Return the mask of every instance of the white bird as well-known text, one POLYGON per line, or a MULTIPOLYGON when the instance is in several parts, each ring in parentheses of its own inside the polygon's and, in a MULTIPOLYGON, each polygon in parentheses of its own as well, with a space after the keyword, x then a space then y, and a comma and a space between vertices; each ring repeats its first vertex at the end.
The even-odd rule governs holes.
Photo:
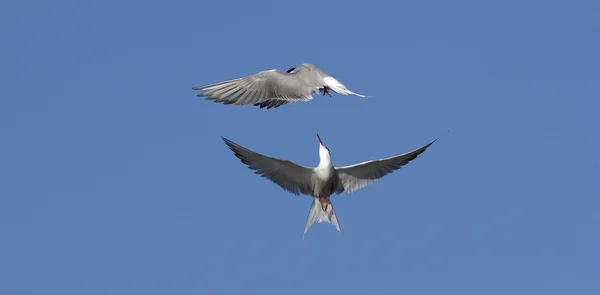
POLYGON ((332 224, 337 230, 341 232, 339 223, 330 199, 331 195, 344 192, 351 193, 367 185, 400 168, 413 160, 437 140, 436 139, 422 147, 407 153, 387 158, 365 162, 345 167, 334 167, 332 163, 329 149, 325 146, 317 133, 319 144, 319 151, 320 163, 315 169, 302 166, 287 160, 282 160, 262 155, 245 148, 223 137, 222 138, 228 146, 240 160, 256 173, 270 180, 287 191, 296 195, 304 194, 313 197, 313 201, 305 227, 303 237, 314 222, 327 222, 332 224))
POLYGON ((192 88, 194 90, 202 90, 207 91, 197 95, 206 99, 226 104, 243 105, 252 104, 261 108, 274 108, 294 102, 301 101, 308 101, 312 99, 312 93, 319 93, 322 89, 323 95, 328 94, 331 98, 330 89, 339 94, 346 95, 354 95, 362 97, 368 97, 353 92, 333 77, 324 72, 312 64, 305 63, 292 68, 286 72, 274 69, 264 71, 244 77, 235 79, 192 88))

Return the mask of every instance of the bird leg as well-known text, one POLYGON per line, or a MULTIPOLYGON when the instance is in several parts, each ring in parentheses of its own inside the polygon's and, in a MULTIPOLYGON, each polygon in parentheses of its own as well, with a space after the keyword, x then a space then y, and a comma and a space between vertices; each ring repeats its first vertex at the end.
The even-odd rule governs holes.
POLYGON ((325 96, 325 94, 329 95, 331 98, 331 96, 330 92, 329 92, 327 87, 324 87, 323 96, 325 96))
POLYGON ((321 207, 324 212, 326 212, 329 204, 330 203, 329 198, 329 196, 325 196, 323 197, 318 197, 319 201, 320 201, 321 207))

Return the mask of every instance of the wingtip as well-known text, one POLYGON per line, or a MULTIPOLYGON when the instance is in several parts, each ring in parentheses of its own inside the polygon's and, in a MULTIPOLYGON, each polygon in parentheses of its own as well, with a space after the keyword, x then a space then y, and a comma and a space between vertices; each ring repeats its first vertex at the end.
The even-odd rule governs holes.
POLYGON ((424 152, 427 149, 441 137, 438 137, 436 138, 423 146, 411 152, 417 151, 420 151, 420 153, 424 152))
POLYGON ((424 147, 427 148, 437 141, 440 137, 438 137, 436 138, 430 142, 424 147))
MULTIPOLYGON (((434 143, 442 137, 442 135, 440 135, 432 141, 426 146, 428 146, 432 145, 434 143)), ((449 133, 451 132, 449 128, 446 132, 449 133)))

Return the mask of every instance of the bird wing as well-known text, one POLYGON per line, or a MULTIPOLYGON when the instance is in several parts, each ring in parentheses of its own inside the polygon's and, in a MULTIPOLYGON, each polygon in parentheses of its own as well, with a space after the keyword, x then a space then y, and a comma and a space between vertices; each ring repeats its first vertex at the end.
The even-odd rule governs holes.
POLYGON ((221 137, 238 158, 251 169, 256 171, 255 173, 267 178, 287 191, 296 195, 304 194, 313 196, 313 190, 312 190, 314 175, 313 169, 296 164, 290 161, 273 158, 262 155, 245 148, 223 137, 221 137))
POLYGON ((253 104, 257 106, 270 108, 277 107, 297 101, 308 101, 312 99, 312 92, 316 90, 311 88, 302 79, 306 75, 300 75, 304 69, 298 69, 290 73, 274 70, 263 71, 255 74, 244 77, 192 88, 195 90, 202 90, 206 91, 197 95, 206 99, 226 104, 243 105, 253 104))
POLYGON ((337 194, 344 192, 350 193, 362 188, 367 185, 400 168, 416 158, 419 154, 423 153, 426 149, 436 141, 437 139, 424 146, 410 152, 395 156, 378 160, 368 161, 354 165, 336 168, 337 176, 338 174, 337 184, 334 189, 337 194))

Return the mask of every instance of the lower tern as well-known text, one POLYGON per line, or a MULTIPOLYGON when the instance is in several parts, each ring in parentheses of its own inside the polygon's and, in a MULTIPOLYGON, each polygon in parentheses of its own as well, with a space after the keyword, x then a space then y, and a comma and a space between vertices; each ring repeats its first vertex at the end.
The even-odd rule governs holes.
POLYGON ((400 168, 416 158, 434 143, 437 139, 415 150, 399 155, 387 158, 359 163, 354 165, 342 167, 334 167, 332 163, 329 149, 325 146, 317 133, 319 144, 319 153, 320 161, 317 167, 311 168, 302 166, 287 160, 282 160, 262 155, 241 146, 226 138, 221 137, 227 145, 242 162, 261 176, 267 178, 287 191, 296 195, 307 195, 313 197, 313 201, 304 230, 303 239, 311 225, 315 222, 326 222, 332 224, 337 230, 341 232, 340 226, 330 198, 333 194, 350 193, 362 188, 367 185, 400 168))
POLYGON ((291 103, 299 101, 305 102, 312 99, 312 93, 319 93, 323 90, 323 95, 327 94, 331 97, 330 90, 342 95, 355 95, 361 97, 367 97, 367 96, 352 92, 336 79, 321 70, 312 64, 305 63, 297 66, 285 72, 276 69, 268 70, 244 77, 215 83, 202 86, 194 87, 193 90, 204 90, 198 96, 220 103, 238 105, 247 105, 251 104, 263 108, 276 108, 291 103))

